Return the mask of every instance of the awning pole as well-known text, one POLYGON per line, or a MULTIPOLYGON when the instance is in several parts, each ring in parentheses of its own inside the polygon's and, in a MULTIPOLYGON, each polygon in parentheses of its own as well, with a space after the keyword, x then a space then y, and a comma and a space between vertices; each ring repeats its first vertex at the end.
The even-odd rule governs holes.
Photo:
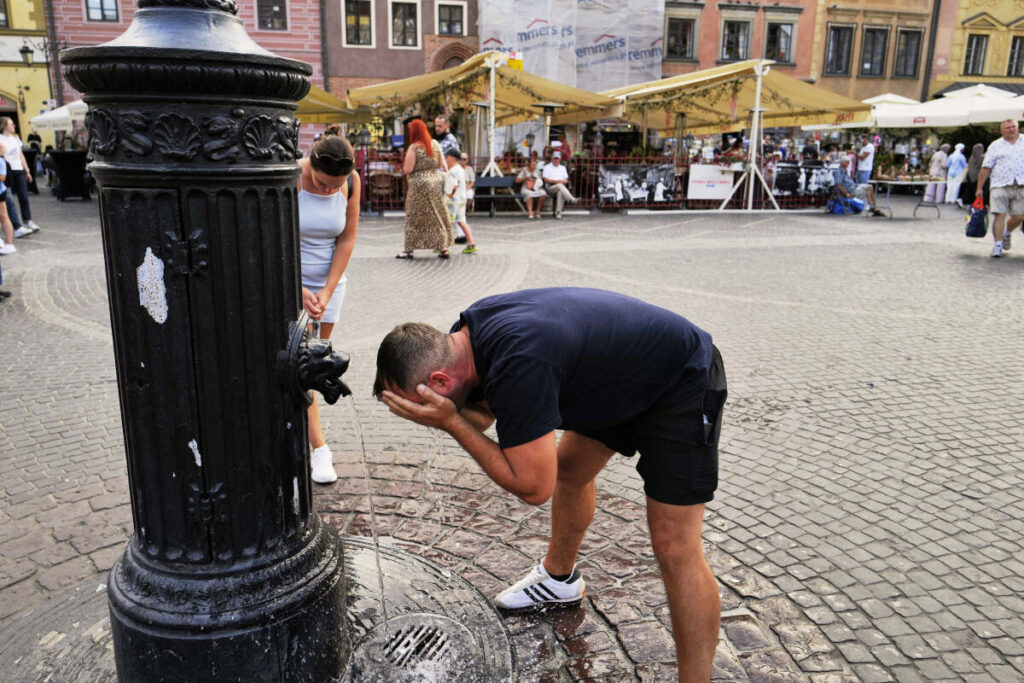
POLYGON ((485 63, 488 67, 490 71, 489 76, 489 99, 490 103, 489 112, 488 145, 488 151, 489 161, 481 175, 485 176, 503 176, 495 160, 494 145, 495 147, 495 119, 496 97, 495 75, 497 66, 501 63, 501 56, 493 54, 486 58, 485 63))

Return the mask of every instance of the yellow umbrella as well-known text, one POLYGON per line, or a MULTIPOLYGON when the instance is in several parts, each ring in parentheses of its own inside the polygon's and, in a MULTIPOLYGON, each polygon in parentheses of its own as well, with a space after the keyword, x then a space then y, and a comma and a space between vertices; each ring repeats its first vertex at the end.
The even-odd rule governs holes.
MULTIPOLYGON (((665 131, 675 130, 677 114, 685 114, 687 133, 706 134, 741 130, 750 127, 750 113, 757 105, 757 65, 769 66, 773 62, 766 60, 747 60, 665 79, 628 86, 600 93, 618 99, 619 106, 608 111, 608 115, 646 124, 650 128, 665 131)), ((770 69, 762 78, 760 102, 764 127, 784 127, 804 125, 871 122, 871 105, 840 95, 770 69)), ((582 119, 559 115, 555 119, 558 124, 582 119)))
POLYGON ((371 121, 372 113, 365 111, 359 111, 344 100, 333 95, 312 84, 308 95, 299 102, 296 116, 303 123, 361 123, 371 121))
MULTIPOLYGON (((364 106, 382 115, 398 115, 416 103, 437 99, 449 106, 467 108, 473 101, 489 101, 489 59, 500 58, 500 53, 479 53, 456 67, 390 82, 353 89, 349 93, 349 99, 353 104, 364 106)), ((543 101, 556 101, 566 106, 561 111, 595 118, 608 107, 615 105, 616 101, 612 98, 569 86, 501 64, 495 68, 495 123, 500 126, 535 119, 541 114, 532 104, 543 101)))

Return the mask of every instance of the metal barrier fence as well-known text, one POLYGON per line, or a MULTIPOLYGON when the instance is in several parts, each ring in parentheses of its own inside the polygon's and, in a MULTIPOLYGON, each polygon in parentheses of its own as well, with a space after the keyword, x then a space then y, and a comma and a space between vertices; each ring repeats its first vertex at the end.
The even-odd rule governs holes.
MULTIPOLYGON (((724 199, 689 197, 691 167, 686 160, 662 156, 617 156, 613 157, 573 157, 564 161, 569 173, 569 189, 579 200, 577 207, 611 210, 624 208, 643 209, 718 209, 724 199)), ((780 164, 773 169, 762 170, 773 189, 773 196, 781 209, 799 209, 824 206, 831 193, 831 168, 824 164, 780 164)), ((363 182, 362 210, 375 212, 404 210, 406 182, 402 169, 403 157, 400 153, 384 153, 371 150, 356 167, 363 182)), ((528 161, 525 157, 509 155, 498 160, 498 167, 502 174, 515 176, 528 161)), ((704 169, 713 168, 712 177, 720 168, 718 183, 735 183, 741 175, 714 164, 701 164, 704 169)), ((745 209, 746 205, 746 179, 727 204, 727 209, 745 209)), ((755 178, 753 209, 774 208, 755 178)), ((509 198, 498 197, 496 210, 518 212, 522 209, 510 193, 509 198)), ((479 176, 489 160, 485 157, 474 157, 469 161, 479 176)), ((709 173, 694 166, 694 172, 709 173)))

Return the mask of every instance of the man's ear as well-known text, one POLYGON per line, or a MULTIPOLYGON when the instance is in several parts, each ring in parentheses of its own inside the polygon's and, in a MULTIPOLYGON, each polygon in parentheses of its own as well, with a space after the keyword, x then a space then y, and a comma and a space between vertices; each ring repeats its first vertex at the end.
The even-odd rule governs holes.
POLYGON ((451 388, 452 384, 452 379, 449 374, 442 370, 431 372, 428 378, 428 386, 436 393, 443 393, 451 388))

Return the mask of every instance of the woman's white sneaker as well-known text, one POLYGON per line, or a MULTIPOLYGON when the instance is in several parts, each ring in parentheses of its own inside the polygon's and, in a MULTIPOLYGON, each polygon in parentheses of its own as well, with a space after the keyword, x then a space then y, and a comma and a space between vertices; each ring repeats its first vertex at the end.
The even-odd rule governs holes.
POLYGON ((333 466, 333 462, 332 453, 326 444, 313 450, 311 454, 311 477, 314 482, 322 484, 327 484, 335 482, 338 478, 333 466))
POLYGON ((541 608, 552 605, 567 605, 578 604, 585 595, 586 585, 578 569, 574 568, 569 578, 564 581, 554 580, 548 573, 541 562, 524 578, 499 594, 494 600, 497 607, 507 610, 525 610, 541 608))

